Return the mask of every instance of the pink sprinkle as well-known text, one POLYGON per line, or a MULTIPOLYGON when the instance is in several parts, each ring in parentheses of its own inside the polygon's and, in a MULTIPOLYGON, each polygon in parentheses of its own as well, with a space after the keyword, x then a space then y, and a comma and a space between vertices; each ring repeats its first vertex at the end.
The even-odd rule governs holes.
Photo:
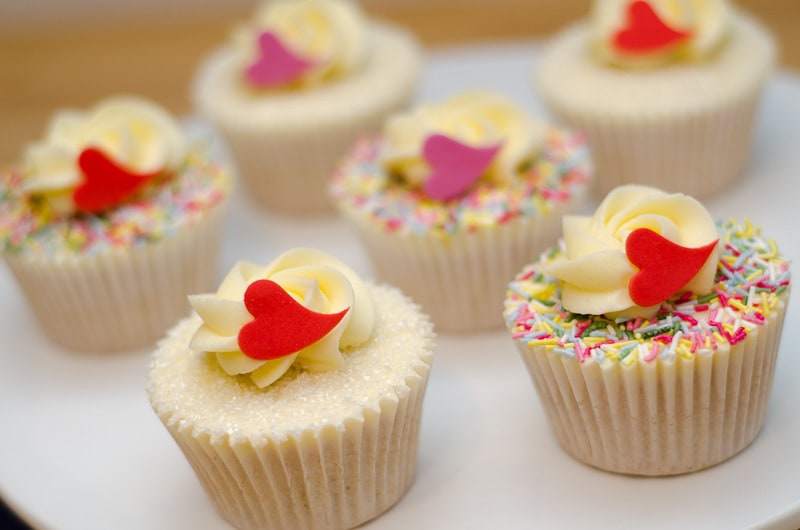
POLYGON ((386 222, 386 226, 388 230, 393 231, 397 230, 398 229, 402 226, 403 222, 401 219, 390 219, 386 222))
POLYGON ((658 354, 659 350, 658 345, 654 342, 651 347, 650 351, 646 357, 645 358, 645 362, 650 362, 655 359, 658 354))
POLYGON ((672 336, 667 334, 661 334, 653 337, 653 341, 656 341, 661 343, 668 344, 672 342, 672 336))
MULTIPOLYGON (((728 296, 724 295, 726 294, 721 291, 722 290, 716 289, 716 292, 718 296, 720 303, 723 307, 727 307, 728 305, 728 296)), ((724 259, 720 261, 724 263, 724 259)))
POLYGON ((679 303, 683 303, 687 301, 692 297, 692 293, 688 291, 682 294, 679 298, 677 302, 679 303))
POLYGON ((708 304, 701 304, 703 305, 698 305, 694 308, 696 312, 700 312, 705 311, 709 308, 708 304))
POLYGON ((693 326, 698 324, 698 321, 693 317, 691 315, 678 312, 674 312, 675 316, 685 321, 690 323, 693 326))

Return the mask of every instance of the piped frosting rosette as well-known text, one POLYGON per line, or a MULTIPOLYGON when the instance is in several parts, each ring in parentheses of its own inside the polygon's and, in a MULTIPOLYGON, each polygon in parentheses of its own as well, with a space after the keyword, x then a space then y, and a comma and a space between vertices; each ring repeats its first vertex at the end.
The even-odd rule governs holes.
POLYGON ((43 202, 57 214, 67 215, 76 212, 98 213, 131 200, 150 183, 175 172, 185 159, 187 152, 184 136, 177 122, 161 108, 145 100, 132 97, 117 97, 102 101, 89 111, 62 111, 53 118, 43 141, 31 145, 25 153, 24 161, 22 190, 35 199, 43 202))
POLYGON ((323 371, 339 368, 343 363, 342 350, 365 343, 371 335, 375 317, 371 295, 357 274, 347 266, 331 256, 313 249, 294 249, 283 254, 264 268, 247 262, 238 262, 225 278, 216 293, 190 296, 190 303, 203 321, 191 342, 192 349, 214 353, 222 369, 230 375, 248 374, 258 387, 266 387, 286 373, 294 363, 308 371, 323 371))
POLYGON ((504 317, 557 438, 564 449, 579 460, 602 469, 640 475, 664 475, 690 472, 720 463, 745 448, 758 434, 765 418, 791 283, 788 263, 776 246, 749 222, 721 221, 714 224, 697 200, 634 184, 617 188, 606 197, 592 217, 565 217, 563 244, 544 253, 512 281, 506 294, 504 317))
POLYGON ((600 59, 624 68, 654 67, 681 60, 701 60, 708 57, 724 42, 730 27, 730 9, 726 0, 595 0, 592 14, 592 45, 600 59))
POLYGON ((628 317, 651 317, 656 313, 661 303, 682 291, 700 294, 711 292, 719 259, 717 230, 714 220, 697 200, 682 194, 671 194, 646 186, 629 185, 617 188, 604 199, 593 216, 564 216, 563 223, 564 258, 553 261, 542 268, 542 272, 556 277, 563 282, 561 293, 563 308, 576 313, 628 317))
POLYGON ((346 0, 279 0, 262 3, 249 22, 235 33, 234 41, 246 82, 252 87, 259 89, 308 86, 339 77, 358 68, 364 61, 368 46, 363 15, 354 3, 346 0))
POLYGON ((478 180, 505 187, 522 175, 543 149, 548 139, 545 125, 505 98, 490 92, 471 91, 458 95, 438 104, 423 105, 409 112, 392 116, 384 126, 385 147, 381 158, 386 169, 412 188, 421 188, 427 197, 442 201, 463 195, 478 180))

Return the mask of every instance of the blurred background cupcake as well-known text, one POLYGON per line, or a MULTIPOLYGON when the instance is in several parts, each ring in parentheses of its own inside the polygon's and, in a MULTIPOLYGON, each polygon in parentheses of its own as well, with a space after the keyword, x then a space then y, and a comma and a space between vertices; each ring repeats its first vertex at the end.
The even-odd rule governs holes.
POLYGON ((775 65, 775 45, 769 32, 750 17, 732 7, 727 0, 692 0, 684 2, 665 0, 597 0, 587 21, 569 27, 554 38, 542 55, 535 81, 537 91, 549 108, 565 123, 587 135, 596 165, 595 192, 601 197, 617 185, 636 182, 705 198, 723 190, 742 174, 749 158, 758 103, 767 79, 775 65))
POLYGON ((502 292, 509 276, 557 239, 561 216, 580 209, 592 166, 582 136, 547 126, 515 103, 494 92, 471 91, 388 118, 381 135, 359 142, 332 178, 332 195, 340 212, 358 232, 379 278, 403 289, 425 308, 441 331, 475 331, 501 327, 501 304, 497 294, 502 292))
POLYGON ((374 131, 388 114, 406 105, 412 96, 419 76, 421 58, 417 44, 410 34, 394 26, 368 19, 354 2, 347 0, 276 0, 261 4, 250 20, 236 32, 228 45, 216 51, 202 64, 193 87, 194 99, 201 113, 215 125, 224 138, 251 197, 270 210, 294 214, 324 213, 331 210, 326 188, 327 180, 336 163, 359 135, 374 131))
POLYGON ((212 286, 217 276, 217 259, 228 200, 232 186, 232 176, 210 160, 203 147, 190 145, 178 123, 161 107, 138 97, 114 97, 100 102, 88 111, 62 111, 54 116, 44 138, 28 147, 18 168, 3 173, 0 195, 0 248, 45 333, 56 342, 71 349, 102 352, 135 348, 152 343, 187 309, 186 294, 212 286))

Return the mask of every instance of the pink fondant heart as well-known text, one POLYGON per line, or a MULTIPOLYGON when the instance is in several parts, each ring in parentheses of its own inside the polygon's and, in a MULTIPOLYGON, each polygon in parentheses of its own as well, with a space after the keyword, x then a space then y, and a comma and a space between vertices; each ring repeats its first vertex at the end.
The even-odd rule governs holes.
POLYGON ((650 52, 668 48, 681 42, 690 37, 691 32, 674 29, 666 25, 647 1, 641 0, 635 0, 628 5, 626 25, 616 33, 613 39, 614 46, 619 50, 633 54, 650 52))
POLYGON ((77 209, 84 212, 96 213, 118 205, 130 198, 150 180, 161 173, 163 169, 148 173, 136 173, 118 164, 99 149, 91 147, 83 150, 79 155, 78 163, 85 179, 77 185, 73 193, 73 199, 77 209))
POLYGON ((258 41, 259 49, 258 57, 246 70, 246 76, 251 83, 259 87, 277 87, 295 81, 316 64, 315 63, 297 55, 284 45, 282 41, 272 32, 267 31, 260 34, 258 41))
POLYGON ((700 270, 717 244, 718 240, 697 248, 683 247, 646 228, 638 228, 629 234, 625 242, 626 254, 630 262, 639 269, 630 280, 628 288, 630 297, 637 305, 645 307, 659 304, 679 292, 700 270))
POLYGON ((301 305, 279 285, 271 280, 263 279, 251 283, 245 292, 244 301, 246 307, 254 319, 243 326, 238 335, 238 342, 240 350, 249 357, 258 360, 273 360, 289 355, 315 343, 327 335, 342 319, 349 309, 347 308, 338 313, 329 314, 317 313, 301 305))
POLYGON ((423 190, 426 195, 437 200, 448 200, 465 192, 486 170, 503 144, 486 147, 471 147, 442 134, 434 134, 426 138, 423 147, 423 157, 431 167, 431 171, 423 185, 423 190))

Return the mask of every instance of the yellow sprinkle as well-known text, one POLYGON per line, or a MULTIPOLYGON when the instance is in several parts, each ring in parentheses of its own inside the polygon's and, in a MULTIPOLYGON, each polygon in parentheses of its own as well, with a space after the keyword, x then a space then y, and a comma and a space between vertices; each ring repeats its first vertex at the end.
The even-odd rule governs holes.
POLYGON ((716 342, 721 343, 725 342, 723 337, 718 331, 714 331, 713 333, 714 339, 715 337, 716 342))
POLYGON ((737 299, 733 298, 732 298, 728 301, 731 306, 742 312, 746 311, 748 309, 747 308, 742 302, 737 299))
POLYGON ((555 338, 551 338, 547 339, 539 339, 533 340, 527 343, 527 345, 532 346, 553 346, 558 345, 559 339, 555 338))

